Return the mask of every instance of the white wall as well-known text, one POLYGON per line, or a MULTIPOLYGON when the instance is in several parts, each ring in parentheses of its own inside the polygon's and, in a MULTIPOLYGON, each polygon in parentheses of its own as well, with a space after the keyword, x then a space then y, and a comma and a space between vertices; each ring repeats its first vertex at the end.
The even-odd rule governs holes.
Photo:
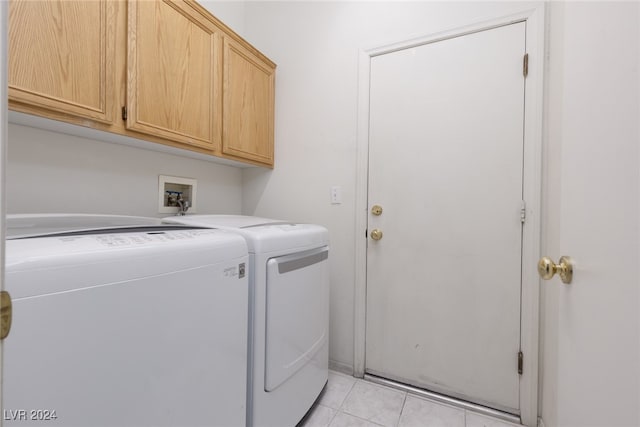
POLYGON ((245 32, 245 1, 243 0, 220 1, 216 0, 199 0, 198 3, 207 9, 212 14, 226 25, 237 33, 242 36, 245 32))
POLYGON ((7 213, 34 213, 57 212, 92 213, 150 216, 167 216, 158 212, 158 174, 198 179, 197 209, 199 213, 241 213, 242 177, 241 169, 200 160, 53 132, 9 123, 6 188, 7 213))
MULTIPOLYGON (((526 3, 491 3, 373 2, 247 2, 245 30, 250 39, 279 65, 276 86, 276 170, 244 170, 243 213, 322 223, 330 229, 332 246, 330 357, 333 363, 349 369, 353 364, 354 222, 354 203, 356 155, 357 50, 425 35, 525 8, 526 3), (329 204, 329 187, 342 185, 344 201, 341 206, 329 204)), ((612 183, 627 185, 631 194, 618 205, 632 212, 625 217, 629 235, 625 244, 633 249, 630 255, 638 260, 638 163, 638 50, 638 4, 580 3, 567 2, 550 6, 548 43, 551 59, 547 75, 546 108, 546 137, 544 142, 543 251, 560 254, 562 206, 560 198, 563 184, 563 164, 574 166, 563 154, 563 140, 567 135, 601 137, 603 143, 632 154, 633 162, 607 164, 612 183), (626 97, 624 102, 636 107, 621 112, 612 95, 607 95, 607 106, 598 104, 609 88, 626 97), (591 101, 600 113, 585 119, 580 115, 591 101), (621 136, 635 135, 635 139, 617 139, 621 136), (620 127, 616 133, 607 132, 620 127)), ((590 312, 595 301, 608 295, 606 286, 587 297, 580 314, 603 320, 603 325, 589 342, 589 330, 581 330, 586 350, 594 350, 602 341, 606 361, 614 360, 617 351, 623 352, 626 366, 599 366, 597 356, 589 356, 581 372, 566 370, 576 359, 569 358, 571 346, 556 325, 563 306, 559 286, 545 286, 542 301, 541 411, 547 427, 591 425, 639 425, 640 377, 638 361, 633 361, 638 349, 640 302, 638 288, 638 267, 632 269, 611 300, 612 321, 606 322, 607 312, 590 312), (607 388, 590 388, 589 378, 597 379, 596 384, 607 388), (621 322, 626 322, 625 332, 620 334, 621 322), (613 346, 617 336, 625 339, 613 346), (612 368, 616 375, 606 376, 612 368)), ((598 225, 606 228, 607 219, 599 219, 598 225)))
POLYGON ((527 3, 352 2, 247 2, 245 28, 246 35, 257 47, 278 64, 276 86, 276 163, 274 171, 244 170, 243 213, 318 223, 329 227, 331 242, 331 296, 330 357, 333 364, 350 370, 353 365, 354 325, 354 265, 357 95, 359 50, 418 37, 514 13, 527 8, 527 3), (330 205, 329 190, 334 184, 342 187, 343 204, 330 205))
MULTIPOLYGON (((197 208, 199 213, 241 213, 242 171, 237 168, 185 157, 103 142, 14 124, 9 125, 6 193, 8 213, 74 212, 83 213, 104 213, 130 215, 161 216, 158 212, 158 174, 194 178, 198 180, 197 208)), ((242 35, 244 31, 244 1, 228 1, 200 0, 201 4, 232 29, 242 35)))

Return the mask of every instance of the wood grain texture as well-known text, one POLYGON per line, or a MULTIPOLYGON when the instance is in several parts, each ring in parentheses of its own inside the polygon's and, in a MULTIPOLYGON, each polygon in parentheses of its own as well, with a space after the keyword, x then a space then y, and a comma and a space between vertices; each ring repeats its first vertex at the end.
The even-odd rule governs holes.
POLYGON ((114 47, 115 43, 115 23, 114 4, 105 0, 97 1, 75 1, 53 0, 45 1, 11 0, 9 7, 9 98, 13 101, 104 122, 111 122, 113 117, 113 91, 115 71, 114 47))
POLYGON ((9 109, 85 127, 261 166, 273 167, 273 92, 275 64, 194 1, 100 0, 12 0, 10 28, 13 46, 10 57, 11 72, 15 77, 9 89, 9 109), (227 149, 223 152, 223 105, 227 110, 227 149), (128 121, 121 120, 121 109, 128 107, 128 121), (77 54, 74 42, 88 52, 77 54), (53 40, 56 33, 64 35, 64 41, 53 40), (231 90, 223 103, 223 90, 231 90), (76 18, 58 18, 60 13, 76 18), (85 72, 86 64, 91 64, 92 69, 85 72), (229 77, 225 86, 223 72, 229 77))
POLYGON ((185 2, 145 1, 131 1, 129 5, 128 48, 129 55, 128 68, 127 96, 129 117, 127 121, 127 128, 140 132, 210 149, 215 152, 219 146, 221 112, 220 37, 220 30, 209 20, 185 2))
POLYGON ((274 112, 275 68, 272 63, 263 61, 243 45, 225 36, 224 43, 224 57, 223 124, 223 154, 254 160, 269 165, 273 165, 274 157, 274 112))

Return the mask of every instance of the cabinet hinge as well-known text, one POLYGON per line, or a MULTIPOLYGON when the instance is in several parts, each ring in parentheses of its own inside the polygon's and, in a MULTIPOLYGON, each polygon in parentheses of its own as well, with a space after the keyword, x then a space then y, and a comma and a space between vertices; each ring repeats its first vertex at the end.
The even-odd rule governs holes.
POLYGON ((522 223, 524 224, 526 220, 526 202, 523 200, 521 203, 520 218, 522 223))
POLYGON ((126 121, 127 119, 127 110, 126 106, 123 106, 122 109, 122 120, 126 121))
POLYGON ((523 74, 525 78, 528 76, 529 62, 529 57, 528 53, 524 55, 523 62, 523 74))
POLYGON ((521 350, 519 353, 518 351, 518 374, 521 375, 523 374, 523 354, 521 350))

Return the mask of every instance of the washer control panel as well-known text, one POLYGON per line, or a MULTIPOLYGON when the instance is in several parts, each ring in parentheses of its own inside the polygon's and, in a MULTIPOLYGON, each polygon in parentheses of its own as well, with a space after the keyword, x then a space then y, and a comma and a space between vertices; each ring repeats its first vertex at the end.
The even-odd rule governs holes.
MULTIPOLYGON (((164 242, 172 242, 197 239, 200 236, 213 234, 211 230, 182 230, 180 231, 154 231, 141 233, 106 234, 93 236, 95 240, 104 246, 111 247, 131 246, 149 244, 160 244, 164 242)), ((74 237, 65 237, 68 239, 74 237)))

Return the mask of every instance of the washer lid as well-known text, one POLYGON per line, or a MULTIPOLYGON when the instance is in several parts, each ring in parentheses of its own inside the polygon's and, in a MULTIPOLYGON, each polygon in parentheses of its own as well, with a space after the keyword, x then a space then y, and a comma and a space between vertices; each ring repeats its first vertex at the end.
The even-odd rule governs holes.
POLYGON ((6 238, 11 239, 49 235, 62 233, 95 230, 121 229, 162 225, 162 219, 132 216, 81 214, 9 214, 6 219, 6 238))
POLYGON ((311 224, 300 224, 268 218, 237 215, 186 215, 164 218, 164 222, 170 224, 182 224, 186 225, 231 230, 240 234, 246 238, 250 253, 261 253, 303 250, 328 245, 328 230, 322 226, 311 224))
POLYGON ((184 216, 176 216, 164 218, 164 221, 168 223, 176 223, 192 225, 198 225, 211 227, 212 226, 223 228, 244 228, 257 227, 265 225, 284 225, 282 224, 292 225, 293 223, 279 220, 260 217, 240 215, 186 215, 184 216))

